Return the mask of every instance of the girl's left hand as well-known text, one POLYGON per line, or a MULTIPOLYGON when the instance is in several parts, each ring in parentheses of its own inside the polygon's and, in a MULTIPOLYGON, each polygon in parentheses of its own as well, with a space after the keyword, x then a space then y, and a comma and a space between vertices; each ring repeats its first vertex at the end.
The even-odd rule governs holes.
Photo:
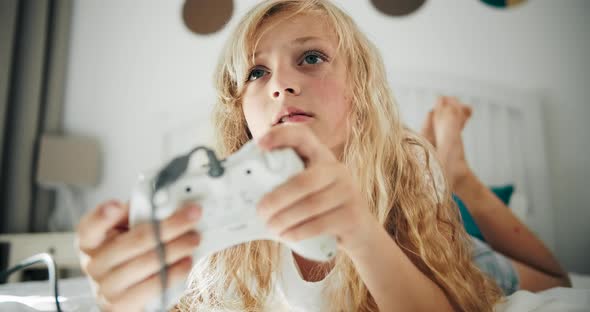
POLYGON ((265 221, 270 230, 277 234, 283 239, 297 241, 313 237, 322 234, 329 234, 336 237, 341 248, 347 253, 366 245, 379 225, 376 219, 369 210, 361 195, 358 187, 344 164, 337 160, 330 149, 319 141, 311 129, 304 125, 298 124, 285 124, 272 127, 265 135, 258 140, 258 145, 264 150, 287 147, 292 147, 303 160, 306 166, 305 170, 294 176, 263 197, 257 207, 257 212, 265 221))

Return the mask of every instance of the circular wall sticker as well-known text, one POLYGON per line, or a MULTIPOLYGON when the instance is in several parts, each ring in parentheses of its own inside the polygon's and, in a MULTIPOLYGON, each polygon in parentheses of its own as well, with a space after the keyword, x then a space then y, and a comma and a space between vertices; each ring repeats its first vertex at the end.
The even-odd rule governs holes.
POLYGON ((185 0, 182 11, 182 15, 184 22, 188 29, 197 34, 210 34, 221 30, 231 18, 233 11, 233 0, 185 0))
POLYGON ((398 0, 394 1, 390 0, 371 0, 371 2, 376 9, 382 13, 387 15, 396 17, 408 15, 414 12, 420 8, 424 4, 425 0, 398 0))
POLYGON ((519 5, 525 2, 527 0, 480 0, 483 2, 488 5, 499 8, 511 8, 519 5))

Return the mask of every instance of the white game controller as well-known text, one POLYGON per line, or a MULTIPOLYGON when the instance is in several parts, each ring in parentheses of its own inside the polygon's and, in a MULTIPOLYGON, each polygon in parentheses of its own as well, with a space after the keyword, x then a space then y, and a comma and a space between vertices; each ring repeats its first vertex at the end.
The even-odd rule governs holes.
MULTIPOLYGON (((186 172, 175 181, 157 192, 154 197, 156 218, 160 220, 169 216, 185 202, 190 201, 197 202, 202 208, 202 217, 195 227, 201 236, 201 242, 192 255, 194 263, 198 260, 213 253, 244 242, 269 239, 284 243, 292 250, 306 258, 317 261, 328 261, 336 255, 337 249, 336 239, 328 234, 296 242, 284 241, 267 229, 263 221, 256 213, 256 205, 263 196, 304 169, 304 164, 292 148, 279 149, 266 152, 260 149, 254 141, 250 141, 239 150, 222 162, 223 174, 217 178, 209 176, 206 168, 186 172)), ((151 190, 154 176, 140 176, 140 179, 131 196, 129 221, 131 227, 141 223, 151 222, 151 190)))

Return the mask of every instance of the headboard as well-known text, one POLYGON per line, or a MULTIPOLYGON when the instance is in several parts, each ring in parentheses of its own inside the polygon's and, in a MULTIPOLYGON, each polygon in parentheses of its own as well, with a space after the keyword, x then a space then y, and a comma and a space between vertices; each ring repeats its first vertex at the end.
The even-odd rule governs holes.
POLYGON ((473 107, 473 114, 463 133, 467 160, 484 183, 492 185, 514 184, 516 189, 510 204, 513 211, 554 251, 554 218, 550 194, 549 176, 546 156, 544 127, 542 111, 543 96, 534 92, 464 78, 435 74, 424 74, 408 73, 391 70, 388 74, 394 96, 400 107, 402 118, 410 128, 419 131, 426 114, 434 106, 436 99, 440 94, 454 96, 473 107))

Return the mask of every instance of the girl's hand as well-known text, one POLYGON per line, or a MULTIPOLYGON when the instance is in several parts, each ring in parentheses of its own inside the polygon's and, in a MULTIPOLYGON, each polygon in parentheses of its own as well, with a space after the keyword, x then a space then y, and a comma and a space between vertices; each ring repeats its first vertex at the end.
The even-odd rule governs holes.
POLYGON ((337 160, 330 149, 320 142, 308 126, 297 124, 282 124, 271 128, 265 135, 258 140, 258 145, 265 150, 271 150, 277 148, 292 147, 303 160, 306 166, 305 170, 264 196, 260 201, 257 207, 257 212, 266 222, 270 230, 287 240, 297 241, 313 237, 322 234, 330 234, 336 237, 340 246, 346 253, 363 246, 371 237, 372 230, 379 227, 377 220, 370 212, 360 193, 351 175, 343 163, 337 160))
MULTIPOLYGON (((139 225, 130 230, 127 228, 129 207, 116 201, 110 201, 102 204, 92 211, 86 214, 78 225, 76 242, 80 251, 81 268, 90 278, 99 305, 106 311, 140 311, 146 303, 160 294, 161 288, 159 273, 161 264, 157 254, 153 230, 149 223, 139 225)), ((200 241, 198 234, 193 231, 195 225, 201 215, 200 207, 192 205, 178 210, 170 217, 161 221, 161 236, 165 246, 168 280, 169 286, 184 279, 189 273, 192 265, 190 256, 200 241)))

